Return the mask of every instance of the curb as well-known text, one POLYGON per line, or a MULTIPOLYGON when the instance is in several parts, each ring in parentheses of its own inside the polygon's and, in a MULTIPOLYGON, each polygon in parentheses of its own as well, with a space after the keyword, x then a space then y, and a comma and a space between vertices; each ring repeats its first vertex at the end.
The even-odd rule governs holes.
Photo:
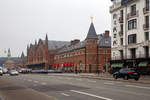
POLYGON ((150 84, 150 82, 137 81, 131 80, 119 80, 121 79, 116 80, 112 78, 106 78, 96 77, 82 76, 71 76, 67 75, 69 76, 65 75, 57 75, 49 74, 47 75, 55 76, 59 76, 68 77, 81 78, 85 78, 92 79, 103 80, 116 81, 126 82, 137 83, 146 84, 150 84))

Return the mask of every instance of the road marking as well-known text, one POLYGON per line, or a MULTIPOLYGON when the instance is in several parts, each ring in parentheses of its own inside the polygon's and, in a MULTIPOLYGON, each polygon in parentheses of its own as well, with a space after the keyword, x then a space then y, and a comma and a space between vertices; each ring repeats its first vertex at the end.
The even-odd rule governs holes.
POLYGON ((150 87, 145 87, 139 86, 129 85, 125 85, 126 87, 130 87, 141 88, 146 89, 150 89, 150 87))
POLYGON ((124 82, 116 82, 114 83, 122 84, 124 82))
POLYGON ((114 83, 110 82, 104 82, 105 85, 114 85, 114 83))
POLYGON ((91 82, 96 83, 96 81, 88 80, 88 82, 91 82))
POLYGON ((72 92, 73 92, 77 93, 82 94, 93 97, 105 100, 112 100, 112 99, 100 96, 99 96, 92 94, 91 94, 84 92, 73 90, 69 90, 72 92))
POLYGON ((82 81, 82 79, 81 79, 77 79, 75 80, 82 81))
POLYGON ((46 85, 48 83, 41 83, 42 85, 46 85))
POLYGON ((61 93, 61 95, 67 96, 67 97, 71 95, 69 95, 64 93, 61 93))

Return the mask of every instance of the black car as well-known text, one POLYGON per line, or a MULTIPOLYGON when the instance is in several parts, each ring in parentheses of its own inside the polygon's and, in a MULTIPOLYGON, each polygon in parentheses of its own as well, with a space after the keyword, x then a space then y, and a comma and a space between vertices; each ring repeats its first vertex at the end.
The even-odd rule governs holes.
POLYGON ((119 71, 114 73, 113 76, 115 79, 120 78, 122 78, 126 80, 131 79, 139 80, 140 76, 140 74, 133 69, 127 68, 123 68, 119 70, 119 71))

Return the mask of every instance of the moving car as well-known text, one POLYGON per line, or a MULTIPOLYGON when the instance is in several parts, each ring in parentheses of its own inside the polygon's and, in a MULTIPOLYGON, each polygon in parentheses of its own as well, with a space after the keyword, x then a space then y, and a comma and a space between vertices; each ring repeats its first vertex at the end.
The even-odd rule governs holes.
POLYGON ((0 69, 0 70, 0 74, 2 77, 3 73, 2 69, 0 69))
POLYGON ((13 76, 14 75, 18 75, 19 74, 18 71, 14 70, 10 70, 9 73, 9 75, 13 76))
POLYGON ((140 74, 133 69, 129 68, 123 68, 121 69, 117 72, 114 73, 113 76, 115 79, 122 78, 126 80, 131 79, 135 79, 136 81, 139 80, 140 76, 140 74))

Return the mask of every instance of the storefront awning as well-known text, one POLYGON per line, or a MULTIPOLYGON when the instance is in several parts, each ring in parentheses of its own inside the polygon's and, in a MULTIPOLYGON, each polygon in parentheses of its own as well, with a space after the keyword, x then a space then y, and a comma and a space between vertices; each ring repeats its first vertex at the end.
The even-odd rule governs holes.
POLYGON ((123 67, 123 63, 115 63, 117 64, 113 64, 112 63, 111 68, 121 67, 119 68, 123 67))
POLYGON ((140 67, 147 67, 148 63, 149 62, 141 62, 137 65, 140 67))

